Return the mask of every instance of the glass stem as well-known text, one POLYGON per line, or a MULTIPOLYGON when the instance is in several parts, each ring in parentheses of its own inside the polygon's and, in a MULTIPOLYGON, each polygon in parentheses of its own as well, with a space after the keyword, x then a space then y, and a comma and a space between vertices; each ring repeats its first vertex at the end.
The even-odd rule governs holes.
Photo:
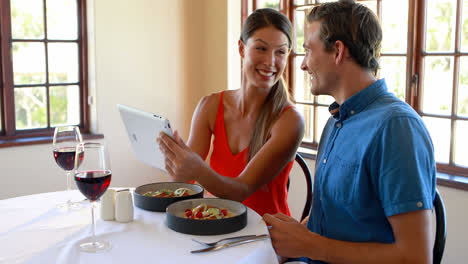
POLYGON ((67 194, 68 198, 67 203, 70 204, 71 204, 71 175, 72 174, 71 171, 66 171, 67 185, 67 194))
POLYGON ((95 201, 91 201, 91 208, 92 224, 92 243, 94 244, 96 243, 95 228, 95 217, 94 215, 95 201))

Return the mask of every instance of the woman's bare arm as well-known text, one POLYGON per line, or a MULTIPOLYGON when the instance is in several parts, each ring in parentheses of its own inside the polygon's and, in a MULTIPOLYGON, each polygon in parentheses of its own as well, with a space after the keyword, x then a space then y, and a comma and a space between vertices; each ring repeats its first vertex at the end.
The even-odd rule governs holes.
MULTIPOLYGON (((166 158, 166 166, 171 176, 180 181, 196 180, 201 184, 210 192, 216 196, 239 201, 243 201, 261 187, 273 180, 288 162, 292 161, 303 136, 304 130, 304 122, 302 116, 294 109, 289 109, 283 113, 273 126, 271 132, 271 136, 266 143, 248 164, 242 173, 236 178, 225 177, 216 173, 193 151, 177 136, 175 141, 164 135, 160 137, 162 150, 165 154, 166 158)), ((191 137, 190 142, 197 140, 198 136, 191 137)))

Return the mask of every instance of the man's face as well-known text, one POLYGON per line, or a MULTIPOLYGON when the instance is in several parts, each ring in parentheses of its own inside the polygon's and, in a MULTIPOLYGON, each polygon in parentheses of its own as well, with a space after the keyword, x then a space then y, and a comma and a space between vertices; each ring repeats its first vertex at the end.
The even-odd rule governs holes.
POLYGON ((333 51, 327 52, 322 41, 320 39, 320 26, 321 22, 316 21, 311 23, 306 23, 304 34, 304 45, 305 55, 301 67, 302 70, 307 71, 310 76, 311 93, 314 95, 331 95, 332 91, 336 85, 337 77, 335 59, 335 54, 333 51))

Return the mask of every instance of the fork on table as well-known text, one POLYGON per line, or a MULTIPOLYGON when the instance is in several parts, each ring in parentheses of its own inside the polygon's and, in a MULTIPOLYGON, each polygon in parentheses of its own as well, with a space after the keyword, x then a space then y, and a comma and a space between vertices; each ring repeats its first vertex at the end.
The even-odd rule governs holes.
POLYGON ((214 242, 203 242, 192 238, 193 241, 198 243, 202 245, 209 246, 214 246, 222 242, 232 240, 248 238, 253 238, 257 236, 255 235, 243 235, 245 236, 240 236, 224 238, 214 242))

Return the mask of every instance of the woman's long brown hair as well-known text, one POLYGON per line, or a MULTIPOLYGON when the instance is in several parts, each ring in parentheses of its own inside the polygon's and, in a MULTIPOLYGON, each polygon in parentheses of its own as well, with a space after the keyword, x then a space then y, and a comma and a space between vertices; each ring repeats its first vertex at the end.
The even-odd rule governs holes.
MULTIPOLYGON (((261 108, 255 124, 252 136, 250 140, 249 153, 249 159, 250 161, 266 142, 268 140, 272 126, 279 117, 284 109, 290 102, 289 93, 282 76, 281 76, 277 83, 274 84, 266 98, 264 103, 261 108)), ((281 31, 288 37, 288 48, 290 49, 292 45, 291 37, 292 35, 292 25, 288 18, 279 12, 273 9, 266 8, 254 11, 245 21, 241 35, 241 42, 246 43, 250 36, 257 30, 265 27, 272 26, 281 31)))

